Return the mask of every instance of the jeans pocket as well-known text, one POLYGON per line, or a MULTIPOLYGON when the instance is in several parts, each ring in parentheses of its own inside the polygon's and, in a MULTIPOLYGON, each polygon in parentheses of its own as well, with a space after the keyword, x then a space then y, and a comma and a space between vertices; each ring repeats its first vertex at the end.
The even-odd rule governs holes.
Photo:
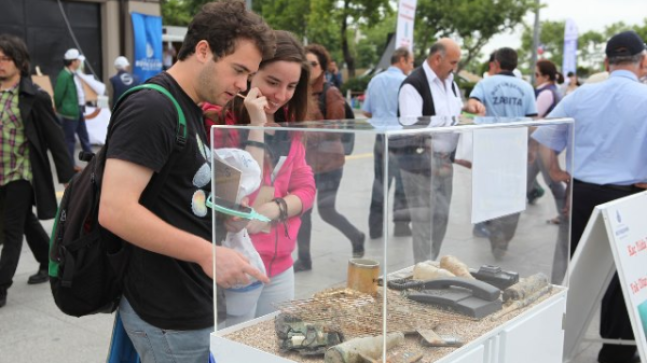
POLYGON ((146 363, 152 362, 156 362, 154 352, 153 345, 147 333, 142 330, 138 330, 130 331, 126 329, 127 334, 131 340, 133 345, 140 356, 141 362, 146 363))
POLYGON ((180 363, 201 363, 208 362, 209 356, 209 336, 213 328, 187 331, 171 330, 162 330, 162 334, 167 349, 166 354, 169 361, 180 363))

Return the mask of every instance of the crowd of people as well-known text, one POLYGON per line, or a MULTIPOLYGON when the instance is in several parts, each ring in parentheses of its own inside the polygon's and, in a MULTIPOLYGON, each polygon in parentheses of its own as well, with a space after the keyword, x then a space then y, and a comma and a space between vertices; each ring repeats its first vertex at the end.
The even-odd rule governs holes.
MULTIPOLYGON (((295 298, 295 272, 313 270, 310 242, 312 233, 312 210, 317 204, 319 216, 349 239, 352 257, 364 256, 366 235, 335 207, 346 160, 341 133, 309 133, 306 140, 298 133, 261 128, 278 123, 345 119, 347 106, 340 90, 341 74, 326 48, 319 44, 302 45, 291 32, 271 29, 259 16, 245 9, 244 1, 230 0, 206 4, 191 22, 175 63, 146 82, 162 86, 174 96, 185 114, 189 136, 160 191, 155 206, 146 209, 139 201, 153 177, 164 168, 175 149, 176 113, 172 103, 157 91, 143 90, 128 95, 112 113, 99 213, 100 226, 132 245, 119 310, 126 332, 143 362, 207 362, 215 313, 219 324, 232 325, 270 313, 281 303, 295 298), (260 187, 245 198, 245 202, 272 222, 250 221, 217 214, 216 254, 212 253, 212 218, 204 196, 211 194, 211 164, 210 147, 244 149, 261 168, 260 187), (245 230, 265 269, 259 271, 240 252, 220 245, 226 232, 235 233, 245 230), (211 125, 258 125, 249 131, 215 129, 211 139, 211 125), (214 313, 212 281, 215 277, 221 303, 214 313)), ((557 67, 548 60, 539 60, 535 67, 536 87, 516 76, 517 52, 504 46, 491 55, 488 74, 465 98, 453 77, 461 58, 460 44, 446 37, 433 44, 421 66, 414 69, 414 55, 405 47, 394 51, 389 69, 370 80, 362 112, 369 117, 419 121, 424 116, 456 117, 463 112, 492 117, 574 117, 575 127, 557 126, 537 128, 529 137, 528 191, 537 188, 536 178, 540 172, 553 197, 558 216, 548 222, 559 225, 555 256, 565 261, 574 251, 594 205, 642 191, 647 181, 647 167, 639 158, 647 153, 647 88, 637 81, 647 74, 647 52, 643 40, 634 32, 622 32, 612 37, 606 45, 608 81, 580 88, 576 77, 570 73, 568 85, 560 88, 557 67), (575 164, 564 169, 559 162, 559 154, 572 145, 575 164), (572 212, 571 248, 568 252, 570 208, 572 212), (571 188, 574 202, 567 203, 571 188)), ((40 267, 29 283, 47 282, 48 237, 38 219, 53 218, 57 205, 47 150, 51 151, 60 184, 67 184, 77 170, 74 154, 77 134, 84 152, 92 153, 83 119, 85 102, 82 84, 76 75, 84 57, 75 48, 66 51, 54 91, 54 100, 31 82, 29 54, 22 39, 0 34, 0 119, 2 123, 0 165, 0 199, 2 203, 2 252, 0 256, 0 307, 4 306, 15 274, 24 235, 40 267)), ((454 178, 454 164, 471 166, 455 159, 459 134, 447 132, 421 138, 404 135, 385 142, 379 135, 374 142, 374 179, 368 223, 369 238, 383 237, 384 184, 395 184, 393 209, 394 237, 412 237, 414 262, 438 259, 447 230, 454 178), (383 174, 386 161, 390 173, 383 174)), ((616 275, 603 300, 601 336, 610 339, 634 339, 616 275)), ((504 257, 519 223, 519 212, 475 225, 474 234, 489 239, 494 258, 504 257)), ((121 56, 115 60, 116 75, 110 79, 114 101, 140 81, 129 72, 129 61, 121 56)), ((600 363, 630 362, 637 348, 604 344, 598 359, 600 363)), ((553 282, 560 282, 565 273, 565 266, 554 266, 553 282)))

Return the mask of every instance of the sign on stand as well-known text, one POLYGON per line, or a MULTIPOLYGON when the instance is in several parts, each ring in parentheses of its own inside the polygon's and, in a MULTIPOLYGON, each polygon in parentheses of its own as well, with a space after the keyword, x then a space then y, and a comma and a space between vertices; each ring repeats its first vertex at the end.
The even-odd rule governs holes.
POLYGON ((647 191, 607 203, 596 207, 588 223, 569 268, 569 288, 565 324, 565 362, 571 361, 575 356, 597 306, 617 268, 619 278, 640 356, 642 362, 647 362, 647 341, 646 337, 647 323, 647 226, 643 212, 644 208, 647 203, 647 191))

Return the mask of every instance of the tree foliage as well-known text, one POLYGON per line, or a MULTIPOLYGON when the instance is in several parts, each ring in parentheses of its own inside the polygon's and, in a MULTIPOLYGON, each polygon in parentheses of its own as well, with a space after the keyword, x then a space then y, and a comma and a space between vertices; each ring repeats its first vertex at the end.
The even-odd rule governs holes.
POLYGON ((376 65, 385 50, 390 35, 394 35, 396 27, 397 18, 397 14, 394 12, 385 17, 384 20, 373 26, 368 26, 364 25, 360 26, 360 31, 363 36, 357 43, 356 47, 357 61, 357 68, 368 68, 376 65))
POLYGON ((252 3, 253 10, 264 18, 269 25, 276 29, 287 30, 292 32, 300 38, 306 37, 306 34, 311 5, 311 0, 254 0, 252 3))
POLYGON ((356 29, 360 26, 365 25, 371 27, 377 24, 393 11, 390 6, 390 0, 312 0, 311 16, 311 20, 322 21, 320 20, 329 17, 338 27, 338 32, 344 61, 347 67, 350 79, 355 76, 355 55, 353 51, 354 39, 354 32, 350 29, 356 29))
POLYGON ((210 0, 161 0, 161 11, 163 20, 163 24, 177 26, 188 26, 194 16, 201 8, 205 4, 212 1, 210 0))
POLYGON ((535 0, 419 0, 417 5, 415 29, 415 43, 417 58, 422 59, 426 57, 429 47, 439 38, 445 36, 452 36, 461 41, 464 54, 459 69, 463 67, 479 55, 482 49, 494 35, 513 30, 517 25, 521 24, 526 13, 535 9, 535 0))
MULTIPOLYGON (((645 19, 644 24, 637 26, 631 26, 623 22, 618 22, 608 25, 599 31, 591 30, 579 35, 578 40, 578 73, 582 76, 581 72, 591 73, 603 70, 603 63, 605 56, 604 52, 607 40, 615 34, 628 30, 635 30, 644 40, 647 35, 647 19, 645 19)), ((557 65, 558 69, 561 68, 563 61, 563 50, 565 21, 541 21, 540 39, 540 43, 543 47, 544 53, 541 58, 549 59, 557 65)), ((527 26, 523 30, 521 48, 519 52, 520 59, 525 59, 521 66, 522 71, 532 71, 533 69, 529 63, 532 49, 532 28, 527 26)))

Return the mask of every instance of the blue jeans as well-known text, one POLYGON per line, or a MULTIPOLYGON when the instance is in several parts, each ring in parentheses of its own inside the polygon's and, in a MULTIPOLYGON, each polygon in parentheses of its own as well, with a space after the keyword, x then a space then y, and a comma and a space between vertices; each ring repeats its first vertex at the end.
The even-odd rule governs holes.
POLYGON ((81 110, 79 119, 75 120, 62 117, 62 121, 65 138, 69 153, 72 161, 72 165, 76 165, 74 152, 76 143, 75 134, 78 135, 83 152, 92 152, 91 146, 83 113, 81 110))
POLYGON ((289 269, 271 278, 269 283, 258 287, 249 291, 240 292, 229 289, 225 290, 225 298, 227 306, 227 319, 222 327, 235 325, 273 312, 277 310, 276 305, 294 299, 294 271, 291 266, 289 269))
POLYGON ((126 331, 143 363, 205 363, 209 361, 209 335, 214 331, 213 327, 197 330, 182 331, 161 329, 147 323, 138 316, 125 297, 122 297, 119 309, 123 324, 126 331))

